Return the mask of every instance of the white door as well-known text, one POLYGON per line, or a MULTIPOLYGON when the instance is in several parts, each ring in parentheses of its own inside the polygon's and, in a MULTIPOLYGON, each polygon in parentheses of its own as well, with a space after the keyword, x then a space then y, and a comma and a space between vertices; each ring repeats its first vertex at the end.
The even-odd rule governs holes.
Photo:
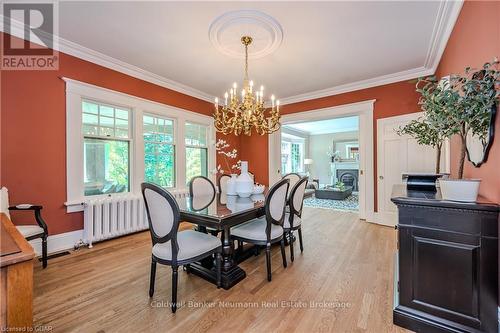
MULTIPOLYGON (((423 112, 381 119, 377 120, 377 184, 378 204, 377 223, 393 226, 397 223, 397 207, 390 201, 393 185, 402 183, 402 174, 409 172, 426 172, 435 173, 436 150, 431 147, 418 145, 415 139, 408 136, 399 136, 396 132, 399 127, 407 124, 412 120, 423 116, 423 112)), ((447 145, 444 145, 442 153, 441 166, 442 173, 448 170, 449 161, 447 145)))
POLYGON ((268 150, 269 152, 269 187, 281 180, 281 129, 273 133, 268 136, 269 142, 268 150))

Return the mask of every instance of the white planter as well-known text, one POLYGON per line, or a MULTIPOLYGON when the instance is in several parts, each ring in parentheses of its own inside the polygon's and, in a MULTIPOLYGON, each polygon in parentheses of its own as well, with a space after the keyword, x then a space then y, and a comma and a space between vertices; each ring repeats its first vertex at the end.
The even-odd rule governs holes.
POLYGON ((254 183, 252 177, 249 175, 248 170, 248 162, 246 161, 242 161, 241 164, 241 173, 236 180, 236 192, 240 197, 245 198, 249 197, 252 195, 254 187, 254 183))
POLYGON ((236 190, 236 185, 237 175, 235 174, 231 174, 231 178, 229 179, 227 183, 226 194, 229 195, 237 195, 236 190))
POLYGON ((443 200, 447 200, 465 202, 475 202, 477 198, 479 187, 481 180, 477 179, 443 179, 439 179, 442 198, 443 200))

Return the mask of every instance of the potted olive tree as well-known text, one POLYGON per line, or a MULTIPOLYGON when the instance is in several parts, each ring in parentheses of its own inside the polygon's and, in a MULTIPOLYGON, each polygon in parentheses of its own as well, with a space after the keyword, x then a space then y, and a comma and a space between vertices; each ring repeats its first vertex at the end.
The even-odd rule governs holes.
POLYGON ((436 174, 440 173, 441 156, 443 143, 445 139, 440 131, 435 128, 428 122, 426 118, 420 118, 416 120, 413 120, 406 125, 401 127, 397 130, 397 134, 401 136, 408 135, 416 140, 419 145, 423 145, 430 146, 436 149, 436 153, 435 170, 436 174))
POLYGON ((438 82, 431 78, 435 91, 429 103, 435 106, 426 110, 426 119, 431 127, 439 131, 442 136, 446 138, 456 135, 460 138, 460 152, 457 178, 439 179, 443 199, 468 202, 472 202, 476 200, 480 182, 480 179, 463 179, 464 166, 467 149, 467 138, 470 134, 482 137, 486 136, 489 128, 484 125, 490 122, 492 108, 496 108, 499 95, 498 85, 500 81, 500 73, 497 68, 499 63, 496 58, 493 62, 485 63, 482 69, 477 70, 467 67, 463 75, 452 75, 438 82))

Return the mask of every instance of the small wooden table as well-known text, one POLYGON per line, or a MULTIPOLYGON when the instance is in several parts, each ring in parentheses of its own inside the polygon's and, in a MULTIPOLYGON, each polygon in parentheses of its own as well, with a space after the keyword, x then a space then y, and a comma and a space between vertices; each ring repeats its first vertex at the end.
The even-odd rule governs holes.
MULTIPOLYGON (((238 260, 234 256, 234 250, 233 243, 230 238, 230 229, 237 225, 265 215, 265 196, 267 193, 267 189, 263 194, 253 195, 249 198, 241 198, 237 196, 230 196, 223 194, 217 194, 215 197, 211 196, 204 196, 188 197, 176 199, 180 209, 181 220, 199 225, 202 228, 211 228, 221 232, 222 251, 222 288, 229 289, 240 281, 246 277, 246 272, 237 265, 238 260)), ((205 260, 199 263, 190 264, 187 271, 199 276, 213 283, 216 283, 216 274, 214 265, 212 260, 205 260)))
POLYGON ((31 331, 33 324, 33 266, 34 250, 4 213, 0 213, 1 220, 0 227, 0 311, 0 330, 5 331, 20 331, 27 332, 31 331))

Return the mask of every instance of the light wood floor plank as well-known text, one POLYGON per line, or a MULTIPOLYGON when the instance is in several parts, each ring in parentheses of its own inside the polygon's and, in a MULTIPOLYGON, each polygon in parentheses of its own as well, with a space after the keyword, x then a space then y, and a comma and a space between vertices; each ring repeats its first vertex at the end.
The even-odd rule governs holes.
POLYGON ((95 244, 94 248, 72 251, 71 255, 50 260, 48 268, 43 271, 40 266, 35 269, 34 321, 36 326, 51 326, 54 332, 160 332, 168 331, 211 332, 231 331, 243 332, 406 332, 392 324, 393 274, 393 255, 396 245, 394 229, 359 221, 355 213, 305 207, 303 217, 304 253, 300 253, 298 242, 295 247, 295 261, 291 264, 287 247, 288 268, 283 269, 279 247, 272 248, 272 260, 273 280, 269 284, 266 279, 265 256, 251 257, 240 266, 247 271, 247 278, 229 291, 215 289, 213 285, 193 275, 180 272, 178 299, 184 303, 173 316, 168 305, 171 293, 171 268, 158 265, 155 295, 151 300, 148 295, 151 243, 149 233, 145 232, 95 244), (313 308, 313 304, 319 306, 323 301, 335 305, 325 308, 313 308))

